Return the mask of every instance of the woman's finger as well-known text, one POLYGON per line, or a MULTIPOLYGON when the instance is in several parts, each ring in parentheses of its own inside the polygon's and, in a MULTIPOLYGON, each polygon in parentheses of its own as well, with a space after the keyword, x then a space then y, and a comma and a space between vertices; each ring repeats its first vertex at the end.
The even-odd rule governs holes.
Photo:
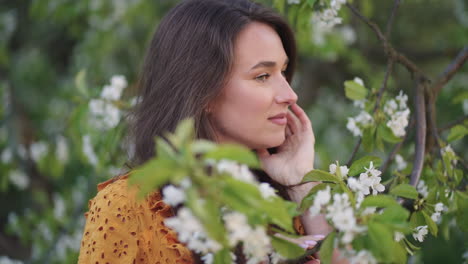
POLYGON ((288 111, 287 114, 288 126, 289 124, 292 133, 295 134, 299 131, 300 127, 299 128, 300 122, 297 117, 295 117, 293 113, 290 111, 288 111))
POLYGON ((307 115, 303 109, 299 106, 297 104, 293 104, 291 107, 291 109, 299 120, 303 128, 306 128, 311 127, 311 123, 307 115))
POLYGON ((292 134, 291 130, 289 126, 290 125, 287 125, 285 131, 285 133, 286 137, 290 137, 292 134))

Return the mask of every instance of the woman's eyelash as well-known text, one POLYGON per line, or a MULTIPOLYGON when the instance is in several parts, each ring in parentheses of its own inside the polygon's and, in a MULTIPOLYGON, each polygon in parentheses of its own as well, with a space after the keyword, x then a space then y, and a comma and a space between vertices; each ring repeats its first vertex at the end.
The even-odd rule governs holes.
POLYGON ((271 75, 266 73, 264 74, 262 74, 254 78, 257 80, 260 81, 264 81, 271 75))

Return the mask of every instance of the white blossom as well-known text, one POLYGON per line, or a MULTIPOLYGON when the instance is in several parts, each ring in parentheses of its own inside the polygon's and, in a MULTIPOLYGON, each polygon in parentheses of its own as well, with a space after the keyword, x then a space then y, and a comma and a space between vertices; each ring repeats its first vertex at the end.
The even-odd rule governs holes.
POLYGON ((384 106, 384 112, 388 115, 390 116, 393 115, 398 108, 398 105, 394 99, 390 99, 392 100, 388 100, 384 106))
POLYGON ((83 145, 82 150, 88 161, 91 165, 96 166, 98 163, 98 159, 94 151, 93 147, 91 143, 91 139, 90 135, 87 134, 83 136, 83 145))
POLYGON ((396 154, 395 157, 396 164, 397 166, 397 170, 400 171, 404 170, 407 166, 407 163, 406 162, 400 154, 396 154))
POLYGON ((343 26, 340 30, 341 35, 344 41, 347 45, 349 45, 353 44, 356 40, 357 39, 355 30, 350 26, 346 25, 347 26, 343 26))
POLYGON ((66 207, 65 202, 63 198, 60 194, 56 193, 53 196, 54 207, 53 212, 54 216, 57 220, 61 220, 65 215, 66 207))
POLYGON ((91 99, 89 103, 90 114, 89 121, 92 126, 98 129, 103 130, 111 129, 117 126, 120 121, 120 110, 111 103, 105 101, 101 99, 91 99))
POLYGON ((7 256, 0 256, 0 264, 23 264, 24 262, 20 260, 18 260, 12 259, 7 256))
POLYGON ((201 261, 202 260, 204 264, 212 264, 214 260, 214 255, 211 253, 209 253, 204 255, 201 257, 201 261))
POLYGON ((288 4, 300 4, 300 0, 287 0, 288 4))
POLYGON ((348 117, 348 121, 346 127, 351 133, 352 131, 353 136, 362 136, 362 132, 360 128, 358 127, 355 119, 350 117, 348 117))
POLYGON ((364 109, 366 100, 364 99, 362 100, 354 100, 353 103, 354 106, 360 108, 360 109, 364 109))
POLYGON ((395 136, 401 137, 405 135, 406 133, 405 129, 408 125, 409 115, 410 115, 410 111, 407 105, 408 96, 405 94, 400 89, 400 93, 393 99, 388 100, 384 106, 384 113, 388 114, 389 120, 386 124, 392 131, 395 136))
POLYGON ((362 86, 364 86, 364 83, 362 79, 358 77, 356 77, 352 80, 362 86))
POLYGON ((272 197, 276 196, 276 194, 275 189, 272 188, 270 184, 266 183, 260 183, 259 188, 260 191, 262 196, 265 199, 269 199, 267 198, 272 197))
POLYGON ((363 216, 370 215, 375 213, 377 209, 376 207, 366 207, 363 211, 361 215, 363 216))
POLYGON ((370 252, 365 250, 360 250, 356 255, 351 258, 350 259, 350 264, 377 264, 377 261, 370 252))
POLYGON ((31 158, 36 162, 38 162, 46 155, 48 151, 48 147, 47 143, 40 141, 38 142, 36 142, 30 145, 30 150, 31 158))
POLYGON ((186 198, 183 190, 172 185, 168 185, 162 190, 164 202, 172 206, 176 206, 179 204, 184 202, 186 198))
POLYGON ((424 180, 420 180, 418 183, 416 188, 419 193, 425 198, 427 197, 428 193, 428 187, 426 185, 424 180))
POLYGON ((394 234, 394 240, 397 242, 399 242, 406 237, 405 236, 403 233, 396 231, 394 234))
POLYGON ((410 109, 404 109, 406 110, 394 112, 396 113, 395 114, 391 116, 391 120, 388 121, 386 125, 389 127, 396 136, 401 137, 405 135, 406 133, 405 129, 407 126, 410 113, 410 109))
POLYGON ((2 153, 1 155, 1 159, 2 163, 7 164, 11 162, 13 157, 13 154, 10 148, 5 148, 2 153))
POLYGON ((445 208, 444 204, 439 202, 439 203, 436 204, 434 208, 435 212, 431 215, 431 219, 435 222, 438 222, 440 220, 441 212, 445 210, 445 208))
POLYGON ((178 237, 180 241, 186 244, 188 248, 198 253, 202 253, 215 252, 221 249, 223 247, 217 242, 209 238, 203 226, 199 221, 192 213, 189 208, 183 207, 178 212, 177 216, 168 218, 165 219, 165 225, 173 229, 178 233, 178 237))
POLYGON ((313 204, 309 209, 309 213, 313 216, 320 214, 322 207, 323 206, 329 203, 331 199, 330 186, 327 186, 326 189, 318 191, 314 199, 314 203, 313 204))
POLYGON ((408 96, 406 94, 405 95, 401 89, 399 95, 398 95, 394 98, 397 100, 399 108, 401 109, 405 109, 407 108, 407 104, 408 96))
POLYGON ((127 82, 124 76, 122 75, 114 75, 116 76, 112 76, 110 85, 105 85, 101 93, 101 98, 108 100, 116 100, 120 99, 122 92, 127 86, 127 82))
POLYGON ((414 239, 420 242, 423 242, 425 237, 428 233, 428 226, 426 225, 422 226, 419 226, 415 228, 415 232, 413 234, 414 239))
POLYGON ((225 172, 229 174, 234 178, 248 183, 256 183, 255 177, 249 169, 247 165, 243 164, 239 164, 236 162, 229 160, 220 160, 216 165, 216 167, 219 173, 221 173, 225 172))
POLYGON ((267 257, 271 250, 270 244, 270 240, 263 226, 257 226, 249 232, 248 237, 244 241, 244 252, 248 258, 247 264, 256 264, 262 261, 267 257))
POLYGON ((51 242, 53 238, 53 234, 49 226, 43 221, 42 221, 38 224, 37 229, 44 240, 48 241, 46 242, 51 242))
POLYGON ((251 230, 250 226, 248 224, 247 218, 244 214, 237 212, 231 212, 224 214, 223 218, 225 222, 225 226, 229 233, 229 242, 231 246, 235 246, 238 242, 243 241, 247 238, 251 230))
MULTIPOLYGON (((349 170, 347 166, 340 166, 339 169, 340 169, 340 173, 342 178, 346 178, 348 174, 349 170)), ((337 165, 333 163, 329 165, 329 172, 336 175, 337 165)))
POLYGON ((29 178, 24 172, 17 169, 15 169, 9 173, 9 178, 10 182, 20 190, 24 190, 25 189, 29 186, 30 180, 29 178))
POLYGON ((343 232, 342 242, 346 244, 351 243, 355 235, 362 232, 367 229, 363 226, 358 226, 354 213, 354 211, 350 204, 348 195, 345 193, 341 194, 334 194, 333 199, 333 204, 327 206, 327 211, 326 218, 330 220, 336 228, 343 232))
POLYGON ((59 160, 63 163, 67 162, 69 158, 69 152, 68 145, 66 140, 63 136, 59 136, 56 141, 57 142, 56 151, 56 155, 58 159, 59 160))
POLYGON ((435 205, 435 210, 436 212, 440 212, 446 209, 445 208, 445 207, 443 203, 440 202, 435 205))

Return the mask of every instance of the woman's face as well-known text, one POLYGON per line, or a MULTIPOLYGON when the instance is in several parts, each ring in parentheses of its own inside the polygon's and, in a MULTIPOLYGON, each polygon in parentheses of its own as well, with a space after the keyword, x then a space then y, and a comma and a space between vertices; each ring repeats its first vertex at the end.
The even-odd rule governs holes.
POLYGON ((289 105, 294 104, 297 100, 297 96, 288 83, 284 75, 288 62, 288 58, 285 52, 280 38, 273 28, 265 24, 257 22, 252 22, 243 29, 239 34, 234 45, 234 58, 233 67, 227 82, 220 97, 216 101, 212 107, 212 119, 218 143, 240 143, 252 149, 269 148, 281 145, 285 139, 286 116, 280 117, 287 113, 289 105), (271 118, 280 114, 279 118, 271 118))

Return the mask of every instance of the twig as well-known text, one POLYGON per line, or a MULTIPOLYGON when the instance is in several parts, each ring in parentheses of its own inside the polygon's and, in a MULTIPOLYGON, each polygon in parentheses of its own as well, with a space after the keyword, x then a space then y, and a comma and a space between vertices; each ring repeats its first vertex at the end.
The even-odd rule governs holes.
POLYGON ((388 57, 392 58, 397 62, 401 64, 406 67, 408 71, 409 71, 414 75, 416 74, 425 81, 429 81, 429 79, 424 72, 420 70, 418 66, 404 55, 393 48, 391 44, 389 43, 387 39, 378 26, 378 25, 371 21, 360 13, 353 5, 347 3, 346 6, 359 18, 365 23, 374 31, 378 38, 382 43, 385 53, 388 57))
POLYGON ((413 164, 413 169, 411 174, 410 183, 411 185, 416 186, 419 180, 422 171, 424 160, 426 137, 426 125, 425 96, 425 88, 426 82, 421 76, 417 76, 416 80, 415 103, 416 116, 415 114, 416 122, 416 140, 415 154, 413 164))
POLYGON ((362 142, 362 138, 359 138, 359 139, 356 144, 354 148, 350 158, 348 160, 346 164, 346 166, 350 167, 351 163, 353 160, 362 142))
POLYGON ((432 90, 436 96, 439 92, 440 92, 443 87, 455 74, 463 65, 468 59, 468 46, 465 46, 458 54, 456 58, 449 64, 445 70, 440 76, 433 86, 432 90))
POLYGON ((438 131, 439 133, 451 128, 459 124, 463 123, 468 120, 468 114, 446 124, 438 129, 438 131))
POLYGON ((386 36, 387 39, 389 39, 391 32, 392 27, 394 20, 394 18, 398 9, 400 2, 400 0, 395 0, 393 8, 391 14, 387 23, 387 27, 385 36, 386 36))
POLYGON ((373 111, 373 113, 375 113, 379 106, 382 98, 387 86, 388 79, 391 74, 393 67, 394 62, 393 58, 389 58, 388 60, 387 69, 385 75, 384 80, 380 89, 379 89, 375 105, 373 111))
POLYGON ((380 29, 375 23, 371 21, 360 13, 354 6, 348 3, 346 3, 346 5, 353 13, 370 27, 376 34, 380 41, 386 43, 387 41, 384 35, 380 29))

